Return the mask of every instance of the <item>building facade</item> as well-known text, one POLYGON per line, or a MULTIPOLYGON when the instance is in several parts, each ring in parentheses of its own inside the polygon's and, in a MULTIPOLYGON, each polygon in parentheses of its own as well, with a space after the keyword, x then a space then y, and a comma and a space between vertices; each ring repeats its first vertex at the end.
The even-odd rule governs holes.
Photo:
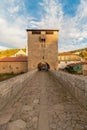
POLYGON ((77 61, 81 61, 81 57, 79 55, 68 52, 62 52, 64 53, 60 53, 59 52, 58 57, 59 62, 65 61, 64 62, 77 61))
POLYGON ((81 58, 78 54, 74 54, 69 52, 63 52, 58 54, 59 67, 60 69, 64 69, 68 64, 81 62, 81 58))
POLYGON ((87 76, 87 60, 83 65, 83 69, 82 67, 83 71, 83 75, 86 76, 87 76))
POLYGON ((33 30, 27 29, 27 33, 28 39, 27 44, 28 42, 28 71, 32 69, 37 69, 38 65, 38 64, 43 63, 47 63, 49 65, 50 69, 57 70, 58 68, 58 31, 60 30, 33 30))
POLYGON ((0 73, 18 73, 27 72, 28 70, 28 65, 27 67, 28 63, 27 60, 27 56, 20 56, 18 57, 8 57, 1 59, 0 60, 0 73))

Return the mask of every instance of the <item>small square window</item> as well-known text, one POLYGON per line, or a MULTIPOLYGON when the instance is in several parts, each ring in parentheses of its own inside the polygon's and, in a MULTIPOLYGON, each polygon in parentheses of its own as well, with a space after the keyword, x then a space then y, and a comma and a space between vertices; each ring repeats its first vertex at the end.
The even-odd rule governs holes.
POLYGON ((10 64, 9 67, 10 69, 14 69, 13 68, 10 64))
POLYGON ((44 59, 44 56, 41 58, 44 59))
POLYGON ((52 31, 46 31, 46 34, 54 34, 54 32, 52 31))
POLYGON ((32 31, 32 34, 41 34, 41 31, 32 31))
POLYGON ((19 69, 19 67, 16 67, 16 69, 19 69))

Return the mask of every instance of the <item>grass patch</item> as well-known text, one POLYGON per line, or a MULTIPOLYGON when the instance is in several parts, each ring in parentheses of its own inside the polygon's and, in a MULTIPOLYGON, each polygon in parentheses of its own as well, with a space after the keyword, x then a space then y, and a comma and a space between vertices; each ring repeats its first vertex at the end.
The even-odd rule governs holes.
POLYGON ((5 80, 8 79, 9 79, 18 75, 23 74, 24 73, 13 74, 15 73, 3 73, 5 74, 0 74, 0 82, 5 80))

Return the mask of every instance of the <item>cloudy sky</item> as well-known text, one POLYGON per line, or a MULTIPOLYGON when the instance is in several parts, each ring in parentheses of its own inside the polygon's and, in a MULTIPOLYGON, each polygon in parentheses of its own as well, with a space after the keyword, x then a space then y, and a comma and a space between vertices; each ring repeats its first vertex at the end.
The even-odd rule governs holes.
POLYGON ((0 0, 0 49, 26 47, 27 39, 27 35, 26 30, 27 28, 34 29, 59 29, 59 52, 68 51, 77 49, 87 47, 87 0, 0 0))

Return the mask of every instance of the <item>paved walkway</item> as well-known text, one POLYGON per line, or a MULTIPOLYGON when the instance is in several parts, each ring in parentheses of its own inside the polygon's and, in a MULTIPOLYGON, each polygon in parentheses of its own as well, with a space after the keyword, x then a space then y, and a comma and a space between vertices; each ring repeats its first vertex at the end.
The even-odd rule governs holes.
POLYGON ((12 105, 8 105, 7 109, 4 110, 0 115, 0 130, 87 130, 87 111, 81 107, 74 97, 71 96, 69 92, 67 92, 67 86, 64 86, 63 82, 59 79, 55 79, 51 73, 49 72, 37 72, 32 78, 29 82, 28 80, 23 91, 16 97, 14 102, 12 105), (16 99, 17 97, 17 101, 16 99))

